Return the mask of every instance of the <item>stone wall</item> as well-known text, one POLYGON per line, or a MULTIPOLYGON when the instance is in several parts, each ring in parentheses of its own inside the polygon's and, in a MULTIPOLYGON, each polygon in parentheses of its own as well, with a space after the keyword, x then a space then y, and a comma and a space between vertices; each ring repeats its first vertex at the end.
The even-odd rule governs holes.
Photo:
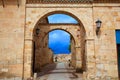
MULTIPOLYGON (((94 13, 94 21, 98 19, 97 18, 101 19, 102 23, 101 31, 100 32, 98 36, 96 34, 95 37, 95 43, 94 41, 95 47, 95 51, 96 53, 95 52, 96 64, 96 74, 94 74, 98 77, 108 76, 112 78, 111 79, 113 78, 115 80, 116 77, 118 77, 117 59, 116 44, 115 31, 116 29, 120 29, 120 25, 119 27, 120 21, 120 7, 98 7, 97 6, 93 8, 94 12, 93 15, 94 13), (99 10, 97 9, 99 8, 99 10)), ((95 26, 94 27, 95 29, 95 26)))
POLYGON ((35 40, 36 47, 35 51, 34 55, 35 53, 35 61, 33 62, 35 62, 34 66, 36 66, 34 68, 35 72, 40 72, 42 67, 43 67, 51 63, 53 63, 53 52, 52 52, 50 48, 49 50, 48 43, 48 35, 45 35, 45 37, 38 38, 40 37, 38 35, 37 40, 35 40), (41 40, 42 39, 44 40, 41 40))
MULTIPOLYGON (((27 4, 26 7, 26 12, 25 9, 25 0, 21 0, 20 7, 16 5, 7 5, 3 8, 2 4, 1 6, 0 4, 0 78, 5 78, 18 77, 16 78, 23 77, 30 77, 32 72, 31 68, 32 68, 31 64, 32 66, 33 45, 34 40, 33 38, 34 34, 33 33, 36 26, 36 23, 45 15, 53 12, 54 13, 59 12, 68 14, 78 19, 79 22, 81 23, 85 30, 85 36, 86 42, 85 47, 84 45, 82 49, 82 44, 77 44, 75 45, 76 49, 76 53, 80 53, 84 51, 84 47, 86 56, 85 54, 86 59, 82 61, 86 62, 86 67, 87 69, 85 73, 84 71, 84 78, 87 80, 96 80, 94 79, 102 80, 106 80, 110 79, 114 80, 118 80, 117 56, 116 48, 115 35, 115 31, 116 29, 120 29, 120 4, 118 3, 111 3, 87 4, 72 4, 74 5, 68 4, 46 4, 48 5, 42 4, 35 5, 33 4, 27 4), (102 26, 100 30, 99 35, 96 35, 95 30, 96 32, 96 26, 95 21, 99 18, 102 22, 102 26)), ((78 27, 74 28, 73 27, 72 25, 71 28, 65 27, 59 27, 58 25, 58 28, 66 30, 66 31, 69 30, 75 39, 75 43, 80 43, 80 41, 84 42, 84 39, 80 40, 77 36, 77 31, 78 27)), ((81 54, 79 54, 76 58, 80 61, 76 62, 81 68, 81 60, 79 60, 81 54)), ((45 35, 48 30, 52 30, 56 28, 54 26, 52 27, 47 29, 47 28, 44 29, 45 33, 45 35)), ((38 38, 44 37, 44 34, 40 34, 41 37, 38 38)), ((41 44, 37 45, 35 46, 41 46, 41 44)), ((47 25, 43 26, 46 27, 47 25)))
POLYGON ((119 10, 120 12, 120 7, 118 7, 118 5, 114 6, 114 8, 112 4, 107 5, 105 4, 94 4, 93 9, 93 14, 94 24, 93 22, 94 26, 93 25, 94 29, 94 33, 96 29, 96 26, 95 22, 98 18, 99 19, 102 21, 102 25, 98 35, 97 36, 95 32, 94 35, 94 40, 90 39, 91 40, 88 40, 86 44, 87 44, 86 49, 88 46, 91 50, 93 50, 88 52, 91 53, 88 57, 87 55, 87 62, 90 64, 87 64, 87 65, 89 69, 87 73, 87 78, 85 79, 91 79, 96 80, 94 79, 103 80, 109 80, 107 79, 114 80, 118 80, 118 76, 117 59, 116 44, 115 35, 115 31, 116 29, 120 29, 120 25, 119 27, 120 21, 120 15, 119 10), (93 53, 92 55, 92 51, 95 51, 95 53, 93 53), (94 43, 94 45, 90 45, 93 43, 94 43))
MULTIPOLYGON (((15 4, 12 5, 12 4, 6 4, 4 8, 1 4, 0 7, 0 79, 3 78, 9 78, 18 80, 22 79, 23 73, 23 61, 24 39, 24 34, 25 18, 25 0, 21 0, 20 7, 19 7, 15 4)), ((7 2, 9 3, 9 1, 7 2)))

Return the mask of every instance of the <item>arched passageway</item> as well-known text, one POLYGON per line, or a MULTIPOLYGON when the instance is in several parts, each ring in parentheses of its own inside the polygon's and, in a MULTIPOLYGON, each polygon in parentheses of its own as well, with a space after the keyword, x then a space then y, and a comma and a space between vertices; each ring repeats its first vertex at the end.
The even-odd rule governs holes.
MULTIPOLYGON (((73 66, 78 70, 76 71, 85 70, 85 64, 86 66, 85 57, 85 33, 84 28, 79 21, 75 18, 73 18, 74 16, 71 17, 71 15, 58 13, 56 14, 50 14, 52 13, 48 14, 40 19, 37 23, 34 30, 39 29, 40 31, 40 32, 37 36, 33 36, 33 38, 35 42, 36 47, 35 56, 35 66, 34 64, 35 71, 40 71, 40 67, 41 67, 49 63, 53 62, 54 61, 49 61, 53 59, 49 58, 51 59, 49 60, 48 56, 51 57, 53 57, 52 52, 48 47, 48 36, 47 34, 51 31, 57 29, 63 30, 71 34, 72 36, 73 41, 70 43, 72 43, 75 45, 72 45, 72 50, 74 54, 73 53, 72 57, 73 55, 72 60, 73 58, 72 62, 73 66), (69 21, 65 21, 64 19, 62 23, 62 18, 65 19, 65 16, 64 18, 62 17, 59 18, 60 15, 64 16, 64 15, 66 16, 67 15, 67 18, 71 18, 71 22, 69 21), (57 19, 52 21, 54 22, 50 22, 50 20, 49 20, 51 16, 53 16, 55 17, 51 18, 54 19, 54 18, 57 19), (46 53, 51 53, 51 55, 49 55, 46 53), (45 59, 48 59, 48 61, 45 61, 45 59), (54 15, 58 15, 57 16, 56 18, 54 15), (75 41, 75 44, 73 42, 75 41), (60 20, 61 18, 61 22, 60 20), (41 61, 42 60, 44 61, 41 61)), ((34 31, 34 35, 36 35, 36 31, 34 31)))
POLYGON ((55 11, 44 15, 44 16, 39 19, 35 26, 33 30, 33 41, 34 45, 32 51, 33 51, 31 67, 32 67, 31 73, 33 74, 35 72, 40 72, 42 68, 43 67, 48 64, 53 63, 53 53, 49 47, 48 46, 48 33, 54 30, 62 30, 70 34, 71 36, 71 54, 72 52, 71 56, 71 60, 72 66, 77 70, 75 71, 80 72, 86 70, 86 61, 85 44, 85 37, 86 33, 84 27, 81 22, 77 17, 70 13, 62 11, 55 11), (55 16, 53 15, 58 15, 58 17, 55 17, 55 18, 57 22, 50 22, 49 19, 51 16, 55 16), (59 15, 68 16, 66 17, 70 19, 66 19, 69 21, 64 21, 65 17, 60 17, 59 19, 59 15), (63 22, 61 21, 63 18, 63 22))

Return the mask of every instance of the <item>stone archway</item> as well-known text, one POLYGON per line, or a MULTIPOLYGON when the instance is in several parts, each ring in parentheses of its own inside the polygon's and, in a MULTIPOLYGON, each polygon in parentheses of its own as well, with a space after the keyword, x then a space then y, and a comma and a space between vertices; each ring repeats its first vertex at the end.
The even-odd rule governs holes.
MULTIPOLYGON (((69 56, 69 58, 72 62, 71 62, 72 63, 71 66, 75 67, 76 66, 76 62, 75 61, 76 61, 76 50, 75 50, 75 45, 76 45, 75 38, 74 37, 73 34, 71 34, 71 32, 68 32, 69 30, 63 29, 58 27, 59 25, 57 25, 57 28, 51 29, 48 32, 46 30, 47 34, 44 35, 43 39, 41 41, 43 43, 43 45, 45 45, 48 44, 50 41, 48 41, 45 44, 44 41, 46 41, 46 39, 49 39, 50 40, 50 37, 47 37, 50 36, 50 33, 53 32, 55 33, 54 31, 58 31, 61 32, 62 34, 69 34, 69 40, 68 41, 70 40, 70 42, 69 43, 70 45, 69 46, 70 46, 70 53, 69 54, 68 53, 66 54, 65 52, 64 55, 69 55, 67 57, 69 56)), ((61 37, 62 37, 62 35, 61 36, 56 36, 59 37, 59 40, 62 40, 62 38, 61 37)), ((62 42, 62 45, 64 45, 65 42, 62 41, 59 41, 62 42)), ((68 62, 68 59, 64 59, 65 62, 68 62)), ((55 54, 53 53, 53 56, 55 56, 55 54)), ((56 39, 54 40, 55 41, 56 39)), ((59 59, 62 60, 59 58, 59 59)), ((58 34, 58 35, 60 35, 58 34)), ((68 35, 67 36, 68 37, 68 35)), ((53 59, 53 57, 52 58, 53 59)), ((57 33, 56 33, 57 34, 57 33)), ((58 39, 57 39, 58 40, 58 39)), ((59 45, 58 45, 59 46, 59 45)), ((49 48, 50 48, 50 47, 49 48)), ((37 56, 36 56, 37 57, 37 56)), ((54 62, 54 61, 53 62, 54 62)))
MULTIPOLYGON (((64 25, 62 25, 63 27, 61 27, 61 25, 58 24, 58 25, 51 25, 52 27, 54 27, 54 28, 52 28, 51 29, 47 31, 47 30, 45 31, 46 34, 43 36, 43 38, 41 38, 41 40, 39 39, 40 41, 39 41, 39 44, 40 44, 40 42, 42 42, 42 44, 41 45, 43 45, 44 47, 48 47, 47 43, 48 44, 48 34, 53 31, 60 30, 60 31, 63 31, 69 34, 70 35, 70 38, 69 39, 70 39, 70 44, 71 44, 71 51, 70 51, 71 53, 70 54, 71 54, 71 61, 72 61, 72 65, 73 67, 76 67, 76 50, 75 49, 76 42, 75 39, 76 39, 73 35, 75 35, 69 29, 63 29, 64 25), (55 28, 54 26, 56 26, 55 28), (45 41, 47 41, 45 42, 45 41), (46 45, 47 45, 47 46, 46 45)), ((41 28, 44 28, 44 27, 46 28, 45 26, 43 26, 41 28)), ((67 27, 69 27, 69 25, 66 25, 67 27)), ((59 39, 61 36, 59 36, 59 39)), ((39 56, 36 56, 36 57, 39 57, 39 56)), ((49 27, 50 27, 50 24, 49 27)), ((42 34, 42 33, 39 33, 42 34)), ((44 60, 44 59, 41 59, 44 60)), ((73 26, 72 26, 73 27, 73 26)), ((43 32, 43 31, 42 31, 43 32)), ((46 51, 46 50, 45 51, 46 51)), ((42 53, 41 53, 42 54, 42 53)), ((54 54, 53 54, 54 55, 54 54)), ((48 55, 47 55, 48 56, 48 55)), ((49 61, 50 61, 50 60, 49 61)), ((38 62, 39 62, 39 61, 38 62)))
MULTIPOLYGON (((33 41, 39 41, 37 42, 38 44, 39 45, 36 44, 37 47, 40 47, 36 49, 40 49, 41 47, 45 48, 47 45, 43 45, 43 46, 41 45, 45 42, 43 41, 41 41, 46 34, 47 36, 47 33, 51 31, 56 29, 60 29, 61 31, 61 29, 65 31, 70 33, 74 38, 76 44, 75 47, 76 51, 77 55, 76 53, 77 60, 74 61, 74 63, 77 63, 75 67, 81 68, 82 67, 82 63, 81 60, 82 62, 81 58, 82 54, 81 55, 82 49, 82 48, 80 47, 82 42, 82 46, 84 42, 82 41, 84 40, 80 40, 82 39, 80 38, 84 36, 80 36, 80 32, 81 32, 79 25, 68 24, 64 25, 66 24, 49 24, 43 25, 45 24, 40 24, 39 26, 40 30, 41 30, 39 35, 38 36, 40 37, 36 37, 36 35, 34 39, 36 39, 33 41), (79 63, 76 62, 80 61, 79 62, 79 63)), ((48 42, 44 43, 46 44, 48 42)), ((38 56, 37 54, 36 58, 38 56)), ((35 53, 38 54, 40 53, 35 53)))
MULTIPOLYGON (((32 41, 36 40, 35 39, 35 29, 40 26, 41 27, 46 27, 46 26, 48 27, 44 29, 47 29, 44 31, 46 31, 50 32, 49 31, 57 28, 66 30, 67 31, 71 33, 75 38, 76 46, 75 44, 75 49, 77 54, 76 55, 76 59, 78 60, 75 60, 76 65, 75 68, 79 70, 81 69, 86 70, 87 67, 86 66, 86 59, 87 61, 86 56, 87 56, 86 53, 87 51, 84 50, 88 47, 85 47, 85 44, 86 32, 83 25, 79 19, 79 18, 76 19, 72 13, 65 11, 63 11, 64 15, 66 13, 71 16, 73 16, 77 21, 78 19, 79 24, 75 25, 71 24, 59 24, 61 25, 53 24, 39 24, 39 21, 45 18, 46 15, 41 17, 40 19, 36 19, 38 20, 36 24, 35 21, 37 20, 26 21, 26 26, 27 28, 25 34, 25 47, 26 45, 25 50, 24 59, 27 59, 25 58, 30 59, 26 62, 24 62, 24 77, 30 77, 32 73, 32 57, 33 59, 32 52, 32 41), (65 26, 67 27, 60 27, 62 26, 66 25, 65 26), (35 27, 31 26, 35 24, 35 27), (85 62, 83 62, 84 60, 85 62), (70 26, 72 27, 69 27, 70 26), (28 50, 27 48, 28 47, 28 50)), ((47 16, 54 13, 62 13, 62 11, 56 11, 48 13, 47 12, 47 16)), ((43 35, 38 35, 41 36, 45 36, 43 35)), ((41 28, 40 28, 41 30, 43 29, 41 28)), ((46 35, 47 32, 45 32, 46 35)))

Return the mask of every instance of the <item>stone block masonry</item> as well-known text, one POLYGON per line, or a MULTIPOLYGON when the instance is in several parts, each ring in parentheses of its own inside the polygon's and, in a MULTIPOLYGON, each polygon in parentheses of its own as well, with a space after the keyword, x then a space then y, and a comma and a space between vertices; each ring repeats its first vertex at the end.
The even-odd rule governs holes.
POLYGON ((23 72, 23 59, 24 43, 24 34, 25 18, 25 6, 23 0, 20 7, 19 8, 15 5, 7 5, 3 8, 2 4, 1 6, 0 4, 0 80, 22 80, 23 72))
MULTIPOLYGON (((34 29, 35 29, 38 22, 41 18, 51 14, 58 13, 63 13, 71 16, 75 18, 80 22, 79 26, 83 26, 79 29, 83 31, 78 35, 75 33, 79 32, 78 28, 72 28, 76 26, 71 26, 67 29, 68 26, 63 27, 63 24, 61 27, 59 26, 56 27, 62 29, 67 30, 72 33, 73 37, 75 37, 75 42, 79 43, 75 45, 71 48, 74 49, 73 53, 78 56, 73 56, 73 62, 79 63, 77 64, 72 64, 74 65, 83 66, 81 67, 86 68, 86 69, 83 75, 85 80, 118 80, 117 55, 116 47, 115 32, 116 29, 120 29, 120 3, 104 3, 76 4, 29 4, 25 4, 26 0, 21 0, 20 7, 18 7, 15 5, 7 5, 3 8, 2 4, 1 6, 0 4, 0 80, 20 80, 23 78, 27 78, 32 76, 32 59, 33 43, 34 29), (100 31, 100 33, 97 37, 95 30, 96 30, 96 26, 95 22, 98 18, 102 21, 102 25, 100 31), (82 61, 86 63, 82 65, 81 65, 82 61), (83 42, 80 45, 79 42, 83 42), (76 47, 77 49, 74 48, 76 47), (74 59, 77 58, 79 59, 74 59)), ((55 27, 53 26, 49 27, 49 29, 47 29, 48 27, 43 30, 46 31, 53 30, 55 27)), ((40 34, 40 36, 44 36, 44 34, 40 34)), ((43 27, 47 27, 44 24, 43 27)))

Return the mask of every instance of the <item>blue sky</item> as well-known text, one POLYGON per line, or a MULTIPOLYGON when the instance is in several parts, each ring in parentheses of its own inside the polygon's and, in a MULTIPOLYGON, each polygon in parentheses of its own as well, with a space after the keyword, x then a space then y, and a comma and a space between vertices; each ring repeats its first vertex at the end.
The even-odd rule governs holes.
MULTIPOLYGON (((55 31, 51 31, 49 34, 49 49, 50 47, 55 54, 66 53, 66 54, 71 52, 68 50, 68 48, 70 44, 70 34, 64 31, 60 30, 53 30, 55 31)), ((72 23, 77 24, 78 22, 73 18, 67 15, 63 14, 56 14, 48 16, 48 19, 49 23, 72 23)))
POLYGON ((70 44, 70 37, 69 33, 66 32, 61 30, 53 30, 55 31, 51 31, 49 34, 49 48, 51 48, 51 49, 55 54, 64 53, 70 53, 70 50, 69 52, 68 48, 70 44))
POLYGON ((74 24, 78 23, 73 17, 63 14, 56 14, 48 16, 49 23, 74 23, 74 24))

